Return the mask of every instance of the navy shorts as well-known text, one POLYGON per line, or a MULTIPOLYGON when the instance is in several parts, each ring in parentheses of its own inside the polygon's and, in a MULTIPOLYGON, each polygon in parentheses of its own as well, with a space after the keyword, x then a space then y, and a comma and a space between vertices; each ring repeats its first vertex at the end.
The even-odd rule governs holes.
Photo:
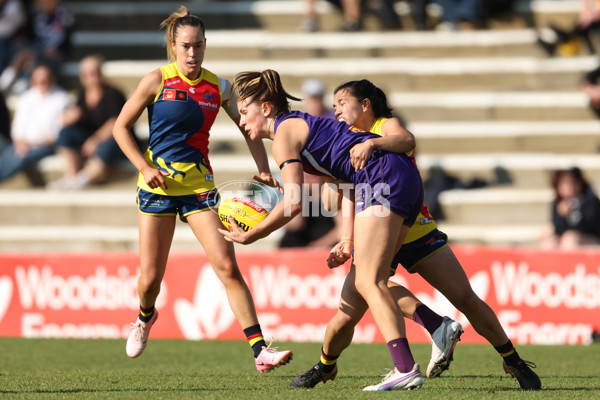
POLYGON ((186 222, 186 217, 192 214, 212 209, 218 204, 219 196, 217 189, 201 193, 179 196, 167 196, 146 191, 138 188, 137 202, 139 211, 145 214, 154 215, 175 215, 179 214, 181 220, 186 222))
POLYGON ((434 254, 441 249, 448 245, 448 238, 446 234, 436 229, 416 240, 409 243, 403 244, 399 251, 395 256, 390 268, 391 268, 391 275, 395 274, 397 268, 400 263, 409 273, 414 273, 417 265, 422 261, 434 254))
POLYGON ((355 210, 356 214, 375 204, 383 205, 395 213, 405 218, 404 224, 411 227, 416 219, 423 204, 424 192, 420 173, 406 154, 400 154, 380 152, 373 162, 369 162, 366 167, 357 172, 354 179, 355 195, 355 210))

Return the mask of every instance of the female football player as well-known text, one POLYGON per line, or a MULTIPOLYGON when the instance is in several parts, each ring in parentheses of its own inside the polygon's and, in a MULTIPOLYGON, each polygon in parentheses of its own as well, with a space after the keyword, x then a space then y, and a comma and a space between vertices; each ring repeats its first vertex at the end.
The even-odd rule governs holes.
MULTIPOLYGON (((420 175, 408 156, 404 154, 380 151, 365 164, 364 168, 357 170, 352 166, 349 151, 356 144, 379 136, 355 129, 343 122, 313 116, 296 111, 289 111, 288 99, 298 100, 286 92, 282 86, 278 73, 272 70, 240 73, 234 81, 241 126, 252 140, 273 139, 273 155, 281 170, 284 198, 262 222, 247 232, 236 226, 231 231, 219 230, 228 240, 248 244, 266 236, 286 223, 301 211, 303 171, 340 181, 354 184, 357 198, 354 222, 354 247, 355 267, 349 272, 343 295, 351 292, 351 298, 362 298, 370 309, 377 325, 388 346, 395 367, 381 383, 366 387, 365 390, 385 390, 408 389, 422 386, 423 380, 419 365, 414 362, 406 337, 403 317, 387 285, 390 264, 418 214, 423 201, 423 189, 420 175)), ((378 143, 398 152, 403 147, 398 135, 378 138, 378 143)))
MULTIPOLYGON (((523 389, 540 389, 540 380, 527 363, 519 357, 492 309, 475 294, 461 265, 448 245, 447 235, 439 231, 425 204, 415 222, 409 231, 391 266, 393 272, 400 263, 409 273, 417 273, 438 290, 460 311, 465 315, 477 333, 484 337, 502 355, 504 369, 518 380, 523 389)), ((344 82, 334 90, 334 106, 336 118, 357 128, 384 136, 398 135, 405 138, 409 156, 416 165, 414 154, 414 136, 404 128, 393 115, 384 92, 368 80, 344 82)), ((390 281, 391 291, 405 316, 423 324, 433 337, 433 348, 431 360, 427 369, 427 378, 438 377, 448 367, 452 357, 451 347, 460 331, 460 325, 449 319, 434 314, 414 298, 402 291, 398 285, 390 281)), ((328 325, 323 347, 321 361, 312 368, 297 376, 292 383, 291 387, 313 387, 319 382, 332 379, 336 359, 351 342, 354 328, 366 310, 364 303, 361 308, 340 308, 328 325)), ((372 155, 376 140, 367 140, 350 149, 355 168, 362 168, 372 155)), ((330 267, 338 267, 351 257, 352 242, 341 241, 333 250, 329 262, 330 267)), ((330 192, 325 195, 335 203, 338 192, 330 192)), ((352 221, 345 218, 343 230, 351 229, 352 221)), ((360 304, 357 298, 352 304, 360 304)))
MULTIPOLYGON (((251 295, 236 262, 233 245, 216 232, 220 222, 217 213, 209 211, 217 204, 218 198, 213 179, 213 173, 208 157, 209 132, 221 105, 236 124, 239 119, 230 83, 202 67, 206 46, 204 23, 183 6, 161 23, 161 27, 166 27, 166 42, 169 58, 174 62, 148 73, 141 81, 131 97, 124 106, 116 122, 113 134, 124 153, 139 171, 138 194, 141 274, 138 281, 140 312, 127 341, 126 352, 129 357, 138 357, 145 348, 150 330, 159 316, 155 306, 174 233, 177 213, 189 225, 205 251, 214 270, 225 287, 230 305, 254 352, 256 369, 263 373, 289 361, 293 354, 289 351, 278 351, 265 344, 251 295), (149 145, 143 155, 128 132, 146 107, 148 111, 150 132, 149 145)), ((253 177, 264 184, 277 185, 270 173, 263 143, 250 141, 244 134, 261 175, 253 177)))

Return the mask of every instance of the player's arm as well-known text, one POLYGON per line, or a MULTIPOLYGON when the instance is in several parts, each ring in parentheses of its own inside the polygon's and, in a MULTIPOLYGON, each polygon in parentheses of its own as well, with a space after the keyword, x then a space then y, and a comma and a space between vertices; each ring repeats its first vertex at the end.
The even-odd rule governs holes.
POLYGON ((131 129, 147 105, 151 104, 154 100, 162 84, 162 75, 160 69, 157 69, 144 76, 140 82, 131 97, 127 100, 115 122, 113 128, 113 136, 123 152, 137 170, 143 174, 145 180, 149 187, 154 188, 161 186, 167 188, 163 175, 169 175, 154 168, 147 163, 131 133, 131 129))
POLYGON ((414 135, 402 126, 400 122, 397 118, 390 118, 384 122, 382 126, 381 137, 377 138, 368 139, 362 143, 357 144, 350 150, 351 162, 356 171, 365 166, 373 151, 378 150, 382 150, 397 153, 406 153, 414 150, 416 143, 414 135))
POLYGON ((302 200, 303 169, 300 160, 300 150, 302 146, 301 138, 308 136, 308 126, 304 120, 295 118, 284 121, 280 126, 273 142, 273 156, 281 168, 281 175, 283 186, 283 200, 279 202, 264 220, 247 232, 236 225, 231 217, 232 231, 218 229, 223 234, 226 240, 245 244, 249 244, 268 235, 283 226, 302 211, 302 200))
POLYGON ((220 82, 222 89, 222 96, 223 98, 222 107, 230 118, 236 125, 245 139, 246 143, 259 171, 259 175, 253 175, 253 179, 281 190, 278 181, 271 175, 267 153, 264 144, 262 140, 253 142, 250 138, 239 125, 240 117, 237 105, 237 98, 230 82, 220 78, 220 82))
POLYGON ((341 211, 342 215, 341 222, 341 237, 340 242, 333 247, 327 260, 327 264, 329 268, 336 268, 342 265, 352 257, 354 230, 354 191, 347 186, 341 185, 338 192, 341 199, 341 211))

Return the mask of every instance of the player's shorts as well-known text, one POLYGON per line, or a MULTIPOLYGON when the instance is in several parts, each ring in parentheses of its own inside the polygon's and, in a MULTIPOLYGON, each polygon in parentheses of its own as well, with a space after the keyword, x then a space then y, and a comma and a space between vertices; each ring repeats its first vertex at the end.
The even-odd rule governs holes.
POLYGON ((219 198, 218 191, 215 189, 205 192, 195 194, 178 196, 167 196, 146 191, 138 188, 138 193, 137 200, 138 208, 142 213, 152 215, 175 215, 179 214, 180 219, 185 222, 188 215, 212 209, 217 205, 219 198))
POLYGON ((355 213, 357 214, 376 204, 383 205, 395 213, 405 218, 404 224, 408 226, 413 225, 421 209, 424 195, 422 181, 418 171, 408 156, 402 154, 379 152, 367 165, 356 173, 354 177, 355 197, 355 213))
POLYGON ((420 262, 431 256, 444 247, 448 245, 448 238, 446 234, 436 229, 435 229, 422 237, 409 243, 403 244, 399 251, 395 256, 390 268, 391 268, 391 275, 395 274, 397 268, 400 263, 409 273, 414 273, 417 266, 420 262))

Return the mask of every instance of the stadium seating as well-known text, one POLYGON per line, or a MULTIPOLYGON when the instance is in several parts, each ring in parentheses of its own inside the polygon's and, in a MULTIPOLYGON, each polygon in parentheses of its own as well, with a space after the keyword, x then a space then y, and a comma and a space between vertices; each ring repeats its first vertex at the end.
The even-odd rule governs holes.
MULTIPOLYGON (((540 228, 548 220, 552 194, 548 183, 551 169, 579 165, 596 187, 600 189, 599 120, 588 110, 587 102, 579 87, 584 73, 597 66, 596 58, 586 53, 566 58, 547 58, 535 43, 537 33, 550 21, 569 25, 577 15, 579 0, 516 1, 512 16, 492 20, 488 30, 464 32, 412 31, 407 1, 395 3, 406 30, 382 32, 374 15, 367 15, 364 32, 348 34, 336 31, 343 19, 326 1, 318 2, 322 31, 304 34, 299 28, 304 18, 302 0, 216 1, 181 1, 206 22, 208 46, 205 66, 224 77, 232 78, 238 71, 271 68, 281 72, 286 89, 301 97, 301 84, 307 77, 320 76, 332 91, 337 84, 350 79, 367 78, 385 89, 395 110, 404 117, 417 139, 417 160, 425 180, 431 167, 438 166, 464 181, 477 178, 487 183, 486 187, 443 192, 439 199, 447 219, 439 223, 454 242, 468 243, 534 245, 540 228), (513 182, 497 184, 495 172, 498 166, 507 172, 513 182)), ((54 193, 28 188, 22 175, 0 185, 0 250, 136 250, 137 242, 134 171, 128 167, 116 181, 77 193, 54 193)), ((168 1, 64 1, 76 16, 80 28, 74 38, 76 58, 99 51, 107 58, 105 71, 109 80, 130 94, 143 74, 165 63, 163 36, 157 27, 176 4, 168 1)), ((211 137, 211 158, 217 181, 248 178, 254 167, 242 137, 225 115, 219 115, 211 137)), ((199 247, 189 229, 178 229, 173 249, 195 249, 199 247)), ((45 175, 56 176, 61 166, 55 157, 41 163, 45 175)), ((76 60, 65 67, 65 83, 74 84, 77 78, 76 60)), ((277 234, 250 247, 273 248, 277 234)), ((135 128, 140 135, 148 135, 144 116, 135 128)), ((432 22, 439 18, 439 8, 429 6, 432 22)))

